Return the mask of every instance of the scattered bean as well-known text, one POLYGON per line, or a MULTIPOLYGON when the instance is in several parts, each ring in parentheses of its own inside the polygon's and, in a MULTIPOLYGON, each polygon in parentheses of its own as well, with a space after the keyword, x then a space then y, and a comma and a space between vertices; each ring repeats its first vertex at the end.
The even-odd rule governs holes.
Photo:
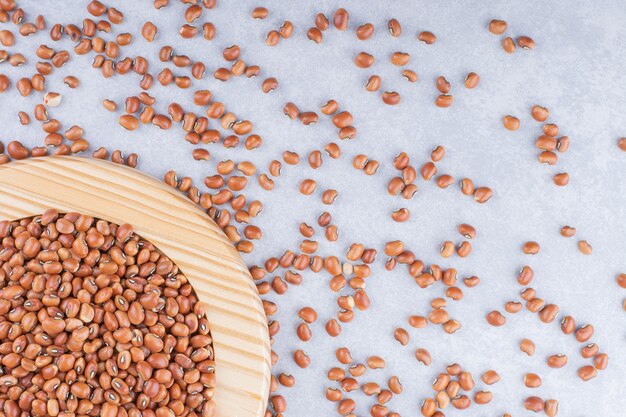
POLYGON ((489 31, 493 34, 499 35, 503 34, 506 30, 507 29, 507 25, 506 21, 494 19, 490 21, 489 26, 489 31))

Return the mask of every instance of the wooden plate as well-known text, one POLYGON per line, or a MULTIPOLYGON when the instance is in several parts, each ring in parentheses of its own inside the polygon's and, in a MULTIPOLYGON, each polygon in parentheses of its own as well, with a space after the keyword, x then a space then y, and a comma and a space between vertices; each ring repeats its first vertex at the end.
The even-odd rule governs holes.
POLYGON ((237 252, 217 225, 198 207, 177 191, 140 171, 101 160, 76 157, 43 157, 11 162, 0 166, 0 220, 13 220, 40 214, 51 207, 62 212, 76 211, 119 224, 131 223, 138 234, 153 243, 180 267, 195 289, 200 299, 205 302, 215 351, 217 385, 215 396, 219 417, 261 417, 265 411, 269 389, 270 367, 270 349, 266 319, 263 307, 248 270, 237 252))

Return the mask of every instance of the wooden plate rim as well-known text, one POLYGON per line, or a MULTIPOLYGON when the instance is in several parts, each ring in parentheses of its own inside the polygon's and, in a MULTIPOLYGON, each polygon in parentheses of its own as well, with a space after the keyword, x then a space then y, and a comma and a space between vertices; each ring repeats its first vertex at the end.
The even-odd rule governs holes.
POLYGON ((249 271, 236 250, 218 226, 198 207, 179 192, 141 171, 98 159, 70 156, 51 156, 15 161, 0 166, 0 220, 12 220, 37 215, 49 208, 55 208, 62 212, 77 211, 118 224, 131 223, 139 235, 152 242, 178 265, 191 282, 199 297, 206 305, 215 351, 217 385, 214 396, 217 407, 217 417, 261 417, 265 412, 269 390, 270 368, 270 346, 265 313, 249 271))

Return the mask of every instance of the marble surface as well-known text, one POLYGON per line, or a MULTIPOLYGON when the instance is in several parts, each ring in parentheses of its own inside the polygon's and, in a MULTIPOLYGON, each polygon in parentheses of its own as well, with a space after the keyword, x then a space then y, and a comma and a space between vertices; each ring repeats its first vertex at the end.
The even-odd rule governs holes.
MULTIPOLYGON (((244 61, 262 66, 262 76, 252 80, 242 77, 221 83, 209 76, 193 83, 193 89, 208 89, 234 113, 253 122, 265 145, 252 152, 209 145, 210 162, 195 162, 191 157, 192 147, 178 128, 163 132, 148 125, 130 133, 118 126, 117 116, 102 109, 102 99, 114 99, 121 107, 124 97, 140 92, 136 73, 104 80, 91 66, 92 55, 76 57, 48 78, 48 90, 63 93, 62 105, 49 111, 67 127, 80 123, 93 147, 106 146, 140 154, 139 168, 160 178, 170 168, 201 183, 221 159, 252 160, 262 171, 287 148, 305 155, 336 139, 336 131, 326 116, 315 126, 304 126, 283 116, 281 108, 288 100, 307 110, 316 110, 331 97, 354 115, 357 139, 341 143, 343 154, 337 161, 326 158, 321 169, 285 166, 273 192, 262 191, 254 181, 245 195, 262 200, 266 208, 255 222, 265 234, 245 260, 252 266, 299 244, 298 223, 312 223, 327 208, 340 231, 339 242, 327 243, 318 229, 321 255, 342 255, 352 242, 360 242, 381 252, 366 285, 373 304, 369 312, 359 313, 338 338, 330 339, 322 324, 336 313, 335 296, 330 292, 326 275, 304 274, 304 284, 272 299, 280 304, 281 331, 274 346, 281 359, 275 370, 296 375, 297 388, 280 391, 288 400, 287 416, 334 416, 335 405, 324 400, 325 372, 335 364, 334 349, 348 345, 357 362, 378 354, 387 360, 387 369, 368 372, 362 381, 384 382, 392 373, 400 376, 405 391, 388 405, 403 416, 418 415, 421 401, 432 394, 431 381, 453 361, 474 373, 478 388, 483 388, 478 376, 488 369, 496 369, 503 380, 490 388, 495 398, 489 405, 473 406, 469 411, 445 410, 448 416, 532 415, 522 407, 524 397, 558 398, 562 417, 625 416, 624 376, 626 372, 626 314, 621 308, 626 292, 615 284, 615 276, 626 271, 626 155, 615 146, 618 138, 626 135, 626 8, 621 0, 585 1, 392 2, 325 1, 293 2, 273 0, 261 3, 271 10, 268 20, 252 20, 249 12, 261 2, 222 2, 201 17, 217 25, 215 41, 185 40, 177 35, 184 8, 178 1, 158 12, 148 2, 108 1, 127 15, 120 31, 132 32, 136 39, 122 54, 147 56, 154 75, 166 65, 157 60, 158 48, 169 43, 177 52, 207 63, 207 75, 223 64, 221 49, 234 43, 240 44, 244 61), (441 285, 421 290, 401 267, 390 273, 383 269, 382 243, 400 238, 423 262, 458 268, 460 276, 478 275, 482 282, 476 289, 465 289, 463 301, 449 303, 449 313, 464 325, 454 336, 433 325, 418 331, 407 326, 408 315, 428 313, 430 299, 444 295, 441 285), (537 296, 561 306, 561 315, 572 314, 579 323, 592 323, 596 330, 593 340, 610 356, 609 368, 586 384, 577 378, 576 369, 587 362, 578 355, 581 345, 559 331, 558 321, 546 326, 527 311, 510 317, 503 328, 489 327, 484 314, 518 297, 517 271, 525 263, 534 267, 537 296), (423 164, 436 144, 447 148, 438 170, 458 178, 467 177, 494 190, 494 199, 480 206, 453 187, 443 190, 420 180, 418 193, 410 202, 386 194, 386 183, 396 173, 391 163, 397 152, 407 151, 416 166, 423 164), (534 141, 541 127, 528 115, 533 103, 550 108, 550 118, 572 142, 555 167, 539 165, 534 141), (350 11, 350 32, 326 31, 322 45, 312 44, 304 34, 318 11, 330 14, 341 5, 350 11), (485 27, 491 18, 506 19, 510 36, 531 35, 538 48, 507 55, 485 27), (443 259, 437 253, 444 240, 460 241, 456 226, 465 221, 478 229, 471 257, 443 259), (316 306, 320 316, 311 343, 300 342, 295 335, 296 311, 306 305, 316 306), (378 94, 365 92, 363 86, 369 74, 381 75, 384 89, 400 91, 403 103, 394 107, 383 105, 378 94), (407 83, 387 58, 396 50, 412 54, 409 66, 421 77, 416 84, 407 83), (445 75, 452 85, 455 104, 446 110, 434 106, 436 76, 445 75), (284 18, 294 22, 294 36, 271 49, 263 44, 266 32, 279 27, 284 18), (353 156, 362 152, 382 165, 372 178, 350 167, 353 156), (378 27, 372 40, 360 43, 353 34, 354 26, 369 21, 378 27), (306 349, 313 361, 307 370, 296 369, 289 357, 298 348, 306 349), (159 27, 158 39, 151 45, 138 35, 144 21, 151 20, 159 27), (552 353, 566 353, 571 359, 564 369, 548 369, 544 359, 552 353), (366 70, 355 67, 353 57, 362 50, 377 57, 373 67, 366 70), (312 197, 298 194, 298 184, 304 177, 318 180, 318 190, 312 197), (401 224, 390 221, 390 212, 402 206, 411 209, 411 221, 401 224), (516 132, 504 131, 500 119, 508 113, 520 118, 522 127, 516 132), (396 326, 406 327, 412 335, 409 345, 402 348, 392 337, 396 326), (398 40, 386 34, 386 20, 396 16, 404 27, 398 40), (340 195, 330 209, 320 203, 321 189, 336 188, 340 195), (525 388, 522 381, 524 372, 537 372, 544 384, 538 389, 525 388), (281 87, 267 96, 259 90, 265 76, 276 76, 281 87), (480 87, 470 91, 461 86, 469 70, 481 75, 480 87), (429 349, 433 360, 428 368, 416 361, 413 354, 418 347, 429 349), (521 338, 533 339, 538 347, 532 358, 517 349, 521 338), (439 39, 429 47, 415 40, 417 32, 430 29, 439 39), (523 255, 521 246, 528 239, 542 244, 537 256, 523 255), (571 173, 568 187, 555 187, 551 176, 564 171, 571 173), (583 256, 576 248, 577 239, 587 239, 593 246, 593 256, 583 256), (69 73, 80 77, 81 87, 70 91, 61 81, 69 73), (576 238, 564 239, 558 232, 565 223, 577 228, 576 238)), ((44 139, 38 123, 20 127, 16 112, 30 112, 42 95, 21 98, 14 88, 0 96, 0 142, 18 139, 33 147, 44 139)), ((49 22, 78 23, 86 16, 85 2, 31 1, 20 2, 30 15, 43 14, 49 22)), ((55 48, 73 48, 69 39, 55 44, 42 34, 27 38, 18 37, 10 51, 22 52, 30 62, 18 69, 0 63, 0 71, 14 79, 34 73, 35 47, 43 42, 55 48)), ((163 113, 172 100, 200 113, 202 109, 192 104, 189 91, 157 85, 149 92, 158 98, 156 108, 163 113)), ((366 415, 374 399, 356 394, 359 415, 366 415)))

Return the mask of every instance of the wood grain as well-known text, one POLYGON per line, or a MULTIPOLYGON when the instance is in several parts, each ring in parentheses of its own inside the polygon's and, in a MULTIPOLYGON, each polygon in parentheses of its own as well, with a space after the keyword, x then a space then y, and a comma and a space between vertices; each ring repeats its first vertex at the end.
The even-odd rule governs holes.
POLYGON ((239 254, 220 229, 202 210, 177 191, 157 180, 136 170, 101 160, 76 157, 43 157, 11 162, 0 167, 0 220, 12 220, 40 214, 47 209, 54 208, 62 212, 76 211, 119 224, 131 223, 138 234, 153 243, 179 266, 194 287, 200 299, 205 302, 215 349, 217 384, 214 397, 218 408, 218 417, 260 417, 264 415, 269 389, 270 367, 270 348, 265 314, 255 286, 239 254))

